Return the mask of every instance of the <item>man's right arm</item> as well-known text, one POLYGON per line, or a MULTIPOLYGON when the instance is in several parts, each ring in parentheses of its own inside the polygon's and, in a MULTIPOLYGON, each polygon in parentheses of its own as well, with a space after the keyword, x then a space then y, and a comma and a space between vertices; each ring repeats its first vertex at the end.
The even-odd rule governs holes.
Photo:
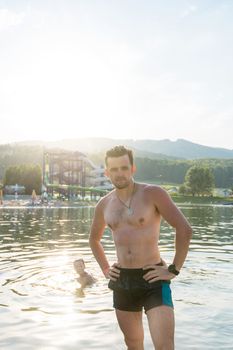
POLYGON ((102 245, 101 242, 100 243, 106 224, 104 218, 104 198, 100 200, 96 206, 90 232, 89 241, 90 246, 95 257, 105 277, 108 277, 110 267, 107 259, 102 245))

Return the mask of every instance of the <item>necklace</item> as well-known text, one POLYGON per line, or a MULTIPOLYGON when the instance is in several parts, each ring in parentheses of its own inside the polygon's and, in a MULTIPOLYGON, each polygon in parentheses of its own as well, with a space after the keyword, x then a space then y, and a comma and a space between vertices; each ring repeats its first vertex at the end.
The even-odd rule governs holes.
POLYGON ((134 183, 133 190, 130 198, 129 205, 128 205, 123 201, 119 198, 117 194, 116 195, 119 201, 127 208, 127 212, 130 217, 134 212, 132 208, 131 209, 131 204, 133 197, 133 196, 135 192, 135 181, 134 183))

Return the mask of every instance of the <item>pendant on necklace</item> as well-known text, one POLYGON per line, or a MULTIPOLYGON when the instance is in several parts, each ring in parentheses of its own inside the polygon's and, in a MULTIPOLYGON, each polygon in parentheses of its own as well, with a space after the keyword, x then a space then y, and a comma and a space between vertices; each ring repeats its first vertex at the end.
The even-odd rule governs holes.
POLYGON ((128 210, 128 215, 132 215, 133 213, 133 209, 129 207, 128 210))

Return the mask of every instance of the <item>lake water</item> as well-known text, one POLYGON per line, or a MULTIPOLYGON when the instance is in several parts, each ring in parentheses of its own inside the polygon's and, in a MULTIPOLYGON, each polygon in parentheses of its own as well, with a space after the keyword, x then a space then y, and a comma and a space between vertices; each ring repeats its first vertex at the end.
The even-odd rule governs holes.
MULTIPOLYGON (((122 335, 117 324, 112 306, 112 295, 88 246, 88 233, 93 213, 94 207, 77 208, 0 208, 0 345, 0 349, 30 350, 35 349, 52 350, 63 349, 67 350, 82 349, 120 350, 125 349, 122 335), (80 257, 85 259, 87 268, 98 280, 96 284, 81 291, 71 262, 80 257)), ((181 209, 188 218, 193 228, 193 237, 189 254, 180 275, 172 281, 172 290, 176 322, 176 350, 194 349, 202 350, 225 350, 232 349, 233 319, 232 302, 233 220, 232 222, 233 206, 201 206, 181 205, 181 209)), ((163 222, 161 229, 160 245, 163 258, 170 264, 174 253, 174 236, 172 228, 163 222)), ((115 261, 114 247, 110 231, 106 230, 103 239, 103 244, 108 257, 111 262, 115 261)), ((145 337, 145 350, 153 349, 144 315, 145 337)))

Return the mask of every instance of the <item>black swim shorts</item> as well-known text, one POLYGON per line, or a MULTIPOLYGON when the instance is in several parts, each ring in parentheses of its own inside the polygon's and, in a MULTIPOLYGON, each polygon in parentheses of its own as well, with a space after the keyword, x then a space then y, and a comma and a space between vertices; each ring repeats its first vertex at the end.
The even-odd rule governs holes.
MULTIPOLYGON (((162 305, 166 305, 173 308, 172 296, 170 286, 170 281, 161 280, 150 283, 143 278, 143 275, 147 273, 150 270, 120 268, 120 274, 119 278, 115 281, 110 280, 108 286, 109 288, 113 290, 113 307, 119 310, 128 311, 140 311, 144 308, 145 312, 154 307, 162 305)), ((160 263, 156 265, 164 265, 160 263)))

